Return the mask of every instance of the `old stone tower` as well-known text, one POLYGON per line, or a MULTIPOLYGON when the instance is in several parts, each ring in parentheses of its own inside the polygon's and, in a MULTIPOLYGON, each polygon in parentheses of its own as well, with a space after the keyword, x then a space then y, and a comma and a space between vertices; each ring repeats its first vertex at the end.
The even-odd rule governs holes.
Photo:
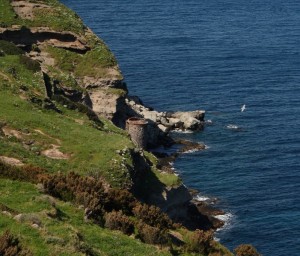
POLYGON ((126 128, 132 140, 137 147, 144 149, 147 147, 148 138, 147 133, 147 127, 148 123, 145 119, 136 117, 130 117, 126 122, 126 128))

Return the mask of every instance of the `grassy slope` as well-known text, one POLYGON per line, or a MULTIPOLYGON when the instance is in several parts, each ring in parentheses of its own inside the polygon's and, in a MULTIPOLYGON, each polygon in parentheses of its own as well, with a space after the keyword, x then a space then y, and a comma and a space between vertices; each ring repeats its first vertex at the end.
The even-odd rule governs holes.
POLYGON ((134 239, 120 233, 101 228, 94 224, 83 221, 83 210, 76 207, 68 203, 53 199, 40 193, 34 185, 22 182, 0 179, 0 193, 1 203, 23 215, 22 221, 18 221, 13 218, 15 216, 10 216, 0 213, 0 233, 9 228, 11 232, 21 238, 22 243, 32 251, 36 255, 84 255, 83 251, 89 248, 97 255, 169 255, 169 253, 157 250, 155 247, 146 245, 134 239), (56 209, 59 209, 60 214, 60 218, 52 218, 47 215, 54 211, 54 204, 56 209), (32 226, 33 222, 39 222, 38 228, 32 226))
POLYGON ((73 32, 77 34, 83 34, 85 27, 79 16, 66 7, 58 1, 52 0, 28 1, 28 2, 45 4, 54 8, 50 9, 40 10, 35 13, 35 20, 25 20, 18 17, 14 12, 10 4, 10 0, 0 0, 0 26, 6 26, 17 25, 29 27, 48 27, 54 30, 59 31, 69 31, 73 32))
POLYGON ((106 178, 111 184, 120 185, 124 182, 123 177, 127 170, 121 168, 121 166, 116 166, 116 163, 121 163, 121 157, 116 152, 117 149, 121 149, 133 146, 128 137, 117 133, 106 131, 100 131, 92 127, 90 122, 83 114, 75 113, 64 109, 64 115, 52 111, 41 109, 21 99, 16 95, 2 90, 0 97, 0 108, 5 111, 0 111, 0 117, 1 121, 6 123, 8 128, 19 131, 22 135, 22 138, 18 139, 14 137, 6 137, 0 140, 0 155, 4 155, 17 158, 27 164, 38 165, 52 172, 60 171, 65 172, 73 170, 83 174, 92 171, 97 171, 106 178), (51 148, 51 144, 59 144, 61 151, 70 155, 70 159, 66 160, 55 160, 42 155, 37 155, 42 151, 51 148), (23 143, 32 140, 35 142, 26 149, 23 143), (86 125, 78 123, 78 119, 86 123, 86 125), (35 130, 43 132, 43 134, 35 130))
MULTIPOLYGON (((58 171, 67 172, 72 170, 83 174, 90 173, 99 174, 105 177, 110 184, 117 186, 121 186, 130 183, 128 170, 121 164, 123 163, 132 166, 130 156, 122 157, 115 151, 126 148, 133 148, 134 146, 124 131, 117 128, 108 121, 104 119, 101 121, 105 124, 103 130, 95 129, 92 122, 83 114, 76 111, 72 111, 60 105, 57 106, 63 111, 62 115, 52 110, 46 110, 39 106, 30 102, 25 98, 38 97, 42 98, 44 94, 44 83, 40 72, 34 72, 26 68, 20 61, 20 55, 7 55, 0 57, 0 121, 5 124, 8 128, 19 131, 21 139, 13 136, 0 139, 0 155, 17 158, 26 164, 36 165, 42 167, 51 172, 56 172, 58 171), (70 155, 69 160, 54 160, 39 154, 44 150, 50 149, 52 144, 59 145, 62 152, 70 155), (32 144, 25 148, 23 144, 29 141, 33 141, 32 144), (20 89, 26 87, 26 92, 20 89), (21 94, 25 100, 20 97, 21 94)), ((172 176, 155 172, 162 182, 168 185, 176 184, 178 180, 176 176, 172 176)), ((148 158, 154 157, 149 154, 147 154, 148 158)))

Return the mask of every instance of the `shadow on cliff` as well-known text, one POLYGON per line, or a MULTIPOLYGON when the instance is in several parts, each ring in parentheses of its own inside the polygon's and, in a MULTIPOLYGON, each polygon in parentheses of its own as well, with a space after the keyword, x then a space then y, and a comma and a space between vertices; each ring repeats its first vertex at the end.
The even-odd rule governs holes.
POLYGON ((146 159, 140 152, 134 152, 133 150, 132 155, 134 162, 134 170, 132 173, 133 184, 131 191, 139 200, 145 203, 157 206, 171 218, 173 222, 180 223, 187 228, 191 230, 199 229, 206 230, 214 228, 214 225, 209 216, 201 213, 195 204, 191 202, 192 196, 186 187, 182 184, 176 187, 168 187, 160 181, 156 175, 151 170, 151 162, 146 159))

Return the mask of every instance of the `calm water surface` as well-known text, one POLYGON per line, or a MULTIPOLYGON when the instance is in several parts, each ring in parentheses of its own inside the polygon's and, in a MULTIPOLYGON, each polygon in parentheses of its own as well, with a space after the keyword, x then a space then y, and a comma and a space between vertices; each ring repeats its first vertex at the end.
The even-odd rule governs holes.
POLYGON ((212 120, 212 125, 206 127, 203 132, 181 135, 189 139, 205 143, 209 147, 205 151, 186 154, 176 161, 175 166, 187 186, 199 189, 202 196, 217 197, 221 207, 227 211, 228 225, 217 233, 217 237, 231 249, 241 243, 253 243, 264 256, 300 256, 300 85, 300 2, 296 0, 230 0, 226 1, 216 0, 158 1, 150 0, 140 1, 136 0, 88 1, 63 0, 64 3, 75 10, 89 27, 106 42, 115 54, 120 64, 131 94, 140 96, 148 104, 159 110, 186 110, 203 109, 207 111, 206 119, 212 120), (246 103, 246 110, 242 113, 239 108, 246 103))

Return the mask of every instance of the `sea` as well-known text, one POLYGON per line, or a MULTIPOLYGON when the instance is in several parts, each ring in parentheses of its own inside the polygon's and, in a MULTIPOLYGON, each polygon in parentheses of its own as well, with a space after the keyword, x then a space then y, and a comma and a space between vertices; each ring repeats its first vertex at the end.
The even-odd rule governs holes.
POLYGON ((253 244, 263 256, 300 256, 300 0, 294 0, 154 0, 113 0, 109 1, 93 0, 86 1, 70 0, 61 1, 77 12, 87 26, 103 39, 116 56, 128 87, 130 94, 139 96, 145 104, 151 106, 160 111, 184 111, 202 109, 206 111, 206 125, 203 131, 191 133, 176 133, 172 136, 178 136, 206 144, 206 150, 184 154, 174 162, 174 167, 186 186, 199 190, 198 199, 211 201, 227 213, 218 217, 226 220, 226 225, 215 233, 218 240, 231 249, 242 243, 253 244), (245 104, 245 111, 240 110, 245 104))

